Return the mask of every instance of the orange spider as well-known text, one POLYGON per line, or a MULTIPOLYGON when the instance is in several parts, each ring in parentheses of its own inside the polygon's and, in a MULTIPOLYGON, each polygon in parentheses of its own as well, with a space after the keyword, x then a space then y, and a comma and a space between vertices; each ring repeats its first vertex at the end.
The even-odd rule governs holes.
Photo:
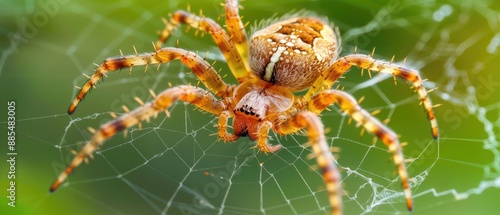
POLYGON ((373 59, 370 55, 352 54, 339 58, 340 38, 329 22, 321 18, 308 16, 287 16, 252 35, 248 45, 246 31, 238 13, 238 0, 225 0, 225 22, 228 32, 213 20, 183 11, 176 11, 165 24, 165 28, 155 46, 155 52, 108 58, 104 61, 81 89, 69 108, 69 114, 73 113, 77 105, 94 85, 110 71, 133 66, 165 63, 177 59, 194 72, 207 89, 186 85, 178 86, 165 90, 156 96, 152 93, 154 100, 141 106, 101 126, 50 188, 51 193, 56 190, 82 161, 89 157, 109 138, 121 131, 156 116, 160 112, 168 112, 168 108, 178 100, 190 103, 219 117, 218 124, 218 136, 225 141, 234 141, 240 137, 247 136, 256 143, 259 150, 267 153, 279 150, 283 146, 269 144, 267 140, 270 129, 280 135, 292 134, 302 129, 306 130, 309 142, 323 175, 333 214, 342 214, 342 195, 339 171, 325 138, 323 125, 318 114, 334 103, 338 103, 340 109, 349 115, 369 132, 375 134, 389 148, 401 179, 408 209, 412 211, 412 197, 402 150, 397 136, 393 131, 360 107, 355 99, 349 93, 329 88, 353 65, 365 69, 400 77, 412 83, 424 106, 431 124, 433 138, 437 138, 438 130, 432 104, 418 72, 400 65, 373 59), (226 84, 210 64, 193 52, 171 47, 160 47, 180 24, 185 24, 210 34, 222 52, 231 71, 238 82, 237 86, 226 84), (228 121, 232 117, 234 135, 228 132, 228 121), (296 96, 293 92, 309 89, 304 96, 296 96))

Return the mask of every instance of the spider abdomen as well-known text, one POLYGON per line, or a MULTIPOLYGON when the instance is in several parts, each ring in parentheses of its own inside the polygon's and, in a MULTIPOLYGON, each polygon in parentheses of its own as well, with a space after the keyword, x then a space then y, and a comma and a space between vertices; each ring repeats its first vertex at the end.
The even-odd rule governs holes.
POLYGON ((254 33, 251 37, 249 51, 249 63, 252 70, 261 79, 294 91, 302 90, 308 88, 321 72, 332 64, 336 58, 338 48, 337 40, 337 36, 331 27, 320 19, 313 17, 298 17, 278 22, 254 33))

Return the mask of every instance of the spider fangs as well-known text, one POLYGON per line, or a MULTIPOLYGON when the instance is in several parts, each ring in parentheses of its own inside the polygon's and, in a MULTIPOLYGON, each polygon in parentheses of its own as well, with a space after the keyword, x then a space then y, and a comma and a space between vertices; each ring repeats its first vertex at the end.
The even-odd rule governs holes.
POLYGON ((362 109, 351 95, 340 90, 330 89, 334 82, 353 66, 372 71, 391 74, 412 83, 426 111, 431 124, 432 136, 438 138, 438 130, 432 104, 418 72, 400 65, 373 59, 370 55, 356 54, 339 57, 340 38, 326 20, 308 16, 294 17, 280 21, 254 33, 248 46, 245 28, 238 13, 238 0, 225 0, 225 22, 228 32, 213 20, 183 11, 176 11, 166 23, 155 46, 155 52, 107 58, 98 68, 81 89, 71 105, 68 112, 73 113, 77 105, 94 85, 109 72, 123 68, 144 65, 165 63, 178 59, 194 73, 207 89, 186 85, 170 88, 157 95, 153 93, 154 100, 148 103, 138 102, 142 105, 101 126, 68 166, 59 176, 49 190, 54 191, 58 188, 81 162, 92 155, 105 141, 121 131, 156 116, 160 112, 167 111, 172 104, 179 100, 190 103, 219 117, 218 124, 218 136, 225 141, 233 141, 242 136, 249 136, 262 152, 274 152, 282 147, 280 144, 272 145, 267 142, 268 134, 271 130, 280 135, 292 134, 302 129, 306 131, 309 143, 322 173, 333 214, 342 214, 342 209, 340 175, 325 137, 323 125, 318 115, 329 106, 335 104, 365 129, 379 138, 389 149, 401 180, 408 209, 412 210, 413 204, 402 148, 396 134, 368 112, 362 109), (160 47, 180 24, 185 24, 210 34, 224 56, 230 70, 239 83, 235 86, 226 84, 210 64, 195 53, 178 48, 160 47), (233 135, 227 131, 229 119, 233 118, 233 135), (293 92, 308 89, 304 96, 297 96, 293 92))

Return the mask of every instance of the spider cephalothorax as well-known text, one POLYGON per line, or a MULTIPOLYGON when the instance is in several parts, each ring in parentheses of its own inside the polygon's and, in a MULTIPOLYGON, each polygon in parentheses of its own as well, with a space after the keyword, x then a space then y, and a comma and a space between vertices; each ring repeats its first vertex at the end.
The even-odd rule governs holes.
POLYGON ((170 88, 157 95, 152 93, 154 100, 146 104, 137 99, 141 106, 101 126, 49 189, 54 192, 83 160, 91 156, 107 140, 118 132, 157 116, 158 112, 167 111, 178 100, 190 103, 219 117, 217 125, 219 137, 225 141, 233 141, 242 136, 246 136, 255 141, 260 151, 274 152, 282 147, 280 144, 274 145, 267 143, 268 134, 271 130, 280 135, 292 134, 302 129, 305 130, 315 157, 322 172, 333 214, 342 214, 340 175, 328 144, 325 139, 323 125, 318 114, 333 104, 338 104, 341 110, 350 116, 369 132, 377 136, 389 149, 401 180, 408 209, 412 209, 411 191, 401 146, 397 136, 392 130, 361 108, 352 96, 340 90, 331 89, 332 84, 353 66, 399 77, 412 83, 430 119, 433 138, 437 138, 438 130, 431 102, 418 72, 400 65, 373 59, 371 55, 353 54, 338 58, 340 38, 326 20, 310 16, 290 17, 255 32, 248 43, 245 29, 238 12, 238 2, 234 0, 226 0, 225 9, 227 32, 213 20, 183 11, 177 11, 171 16, 154 47, 156 52, 109 58, 104 61, 81 89, 68 110, 71 115, 74 111, 77 105, 94 85, 110 71, 133 66, 165 63, 178 59, 194 73, 207 89, 185 85, 170 88), (238 85, 227 85, 210 64, 195 53, 178 48, 167 47, 161 48, 162 44, 181 23, 209 33, 222 52, 230 70, 238 82, 238 85), (233 134, 227 131, 230 118, 233 118, 233 134), (308 89, 304 96, 297 96, 292 92, 308 89))
MULTIPOLYGON (((293 94, 290 92, 282 89, 282 88, 258 79, 255 79, 245 84, 240 85, 235 91, 234 98, 237 103, 234 110, 235 116, 233 123, 234 125, 234 133, 238 136, 244 136, 248 135, 252 140, 256 140, 259 134, 258 130, 263 122, 276 120, 274 118, 281 116, 275 113, 282 113, 288 110, 293 105, 293 94)), ((268 152, 267 148, 262 148, 262 150, 268 152)))

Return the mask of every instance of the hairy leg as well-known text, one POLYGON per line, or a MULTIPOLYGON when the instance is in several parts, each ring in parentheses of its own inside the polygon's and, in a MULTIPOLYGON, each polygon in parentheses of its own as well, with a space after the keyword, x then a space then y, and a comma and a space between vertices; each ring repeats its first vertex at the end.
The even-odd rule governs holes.
POLYGON ((80 90, 76 97, 73 101, 69 108, 68 113, 72 114, 81 100, 82 100, 92 87, 94 87, 101 78, 105 77, 108 72, 124 68, 145 65, 166 63, 176 59, 178 59, 196 74, 199 79, 210 91, 219 96, 229 95, 230 88, 227 85, 221 78, 211 65, 202 58, 193 52, 192 52, 177 48, 163 48, 151 53, 146 53, 126 56, 114 57, 106 59, 97 69, 93 75, 89 79, 80 90))
MULTIPOLYGON (((237 0, 227 0, 225 4, 226 26, 230 35, 231 39, 233 42, 244 63, 247 64, 248 62, 248 45, 246 32, 240 16, 239 15, 238 7, 239 7, 237 0)), ((249 69, 248 65, 245 66, 249 69)))
MULTIPOLYGON (((242 49, 242 44, 236 45, 235 44, 232 39, 220 25, 211 19, 197 16, 188 12, 180 10, 171 15, 170 20, 166 21, 164 30, 161 32, 159 40, 155 44, 156 49, 159 49, 177 27, 182 24, 186 24, 192 27, 200 30, 204 32, 208 32, 218 46, 224 56, 229 67, 235 78, 241 83, 250 71, 248 66, 241 56, 238 49, 242 49)), ((230 31, 236 30, 234 29, 230 31)))
POLYGON ((342 198, 341 200, 342 193, 340 180, 341 178, 339 171, 334 162, 334 158, 326 141, 324 134, 324 128, 322 123, 317 115, 311 112, 303 111, 292 116, 283 122, 275 125, 274 129, 278 134, 283 135, 294 133, 301 129, 305 128, 306 129, 309 142, 313 150, 314 157, 316 158, 318 164, 322 171, 323 177, 325 181, 329 199, 333 214, 337 215, 342 214, 342 198))
POLYGON ((303 98, 307 101, 315 95, 325 90, 330 89, 333 84, 346 72, 350 69, 352 65, 371 71, 377 71, 377 72, 390 74, 401 78, 412 83, 422 102, 426 111, 431 124, 431 130, 434 138, 438 138, 438 128, 433 109, 433 106, 427 91, 423 85, 423 81, 417 71, 393 63, 373 59, 372 56, 360 54, 352 54, 338 59, 331 67, 322 72, 319 78, 315 81, 313 85, 303 98))
POLYGON ((145 120, 148 121, 152 117, 156 117, 159 112, 168 111, 168 109, 175 101, 179 100, 190 103, 212 114, 218 115, 226 109, 226 106, 223 101, 219 101, 208 91, 192 86, 178 86, 164 91, 153 99, 154 100, 141 106, 130 112, 124 114, 118 118, 102 125, 99 130, 96 131, 91 139, 80 151, 64 171, 59 176, 50 189, 51 192, 55 191, 78 166, 88 157, 92 157, 92 155, 99 147, 103 145, 105 140, 109 139, 117 133, 128 128, 138 124, 145 120))
POLYGON ((393 160, 397 168, 399 176, 400 176, 405 193, 406 201, 408 209, 411 211, 413 206, 410 187, 408 181, 408 175, 405 164, 401 146, 398 138, 396 134, 369 113, 361 108, 357 103, 357 101, 349 94, 339 90, 326 90, 312 97, 308 104, 307 109, 317 114, 318 114, 334 103, 338 103, 341 109, 361 125, 369 132, 376 135, 389 149, 393 156, 393 160))

